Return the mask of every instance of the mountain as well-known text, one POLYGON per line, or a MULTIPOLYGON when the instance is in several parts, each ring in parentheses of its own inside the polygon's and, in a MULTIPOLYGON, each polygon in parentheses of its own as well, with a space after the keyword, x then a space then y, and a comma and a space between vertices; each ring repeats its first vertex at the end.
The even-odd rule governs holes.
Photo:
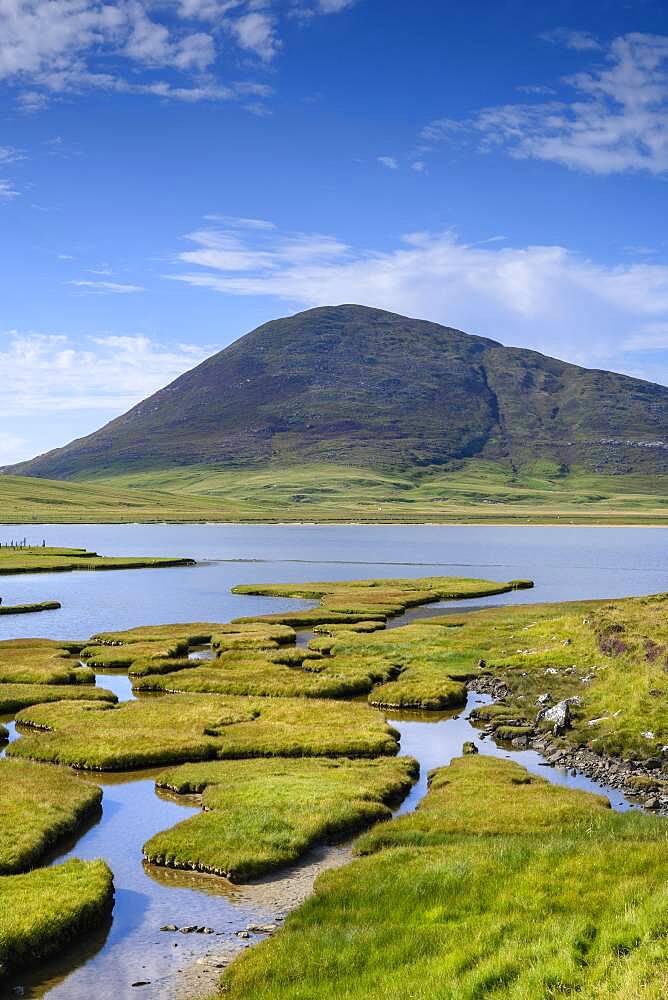
POLYGON ((538 460, 610 474, 668 473, 668 388, 606 371, 590 370, 447 327, 356 304, 312 309, 262 325, 94 433, 41 456, 2 471, 22 475, 66 479, 193 465, 238 468, 313 462, 386 469, 453 467, 465 459, 485 459, 515 470, 538 460))

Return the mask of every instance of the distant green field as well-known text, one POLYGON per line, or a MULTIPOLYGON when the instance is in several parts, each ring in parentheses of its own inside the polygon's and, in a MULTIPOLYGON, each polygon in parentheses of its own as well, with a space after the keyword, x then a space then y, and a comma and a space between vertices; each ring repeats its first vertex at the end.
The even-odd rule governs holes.
POLYGON ((109 473, 84 481, 58 481, 11 476, 0 477, 0 516, 5 524, 53 523, 187 521, 397 522, 559 524, 668 524, 668 476, 633 475, 605 476, 573 468, 567 471, 550 462, 537 462, 516 472, 494 463, 479 460, 459 463, 456 468, 432 467, 406 472, 393 472, 328 464, 235 469, 195 466, 131 473, 109 473))

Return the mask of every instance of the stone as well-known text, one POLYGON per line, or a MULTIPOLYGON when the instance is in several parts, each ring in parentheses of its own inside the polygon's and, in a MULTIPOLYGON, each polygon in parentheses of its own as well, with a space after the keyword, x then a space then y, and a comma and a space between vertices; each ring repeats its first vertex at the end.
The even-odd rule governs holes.
POLYGON ((544 707, 549 705, 552 700, 552 698, 550 694, 546 692, 538 696, 535 702, 540 706, 544 707))
POLYGON ((178 926, 174 924, 165 924, 159 929, 163 932, 175 932, 179 930, 178 926))
POLYGON ((179 931, 183 934, 189 934, 197 932, 198 928, 197 925, 189 925, 191 926, 181 927, 179 931))
POLYGON ((463 755, 471 755, 478 754, 478 749, 472 741, 466 741, 463 745, 462 751, 463 755))
POLYGON ((571 725, 571 718, 569 706, 569 699, 559 702, 551 708, 545 709, 538 713, 536 722, 547 722, 553 725, 553 732, 555 736, 561 736, 571 725))
POLYGON ((660 804, 659 800, 655 797, 651 797, 644 801, 644 808, 649 810, 653 810, 659 808, 660 804))

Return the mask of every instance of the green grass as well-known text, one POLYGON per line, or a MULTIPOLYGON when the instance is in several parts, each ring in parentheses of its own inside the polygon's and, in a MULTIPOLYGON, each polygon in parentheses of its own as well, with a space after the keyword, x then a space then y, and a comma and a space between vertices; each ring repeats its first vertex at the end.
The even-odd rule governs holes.
POLYGON ((81 652, 81 657, 90 667, 100 669, 114 669, 131 668, 137 662, 148 663, 187 656, 188 646, 185 640, 169 640, 162 643, 157 641, 153 642, 137 642, 124 645, 92 645, 84 647, 81 652))
POLYGON ((586 1000, 663 1000, 668 990, 668 860, 665 824, 656 818, 635 814, 614 814, 596 797, 549 785, 510 762, 470 756, 434 773, 430 792, 416 813, 375 827, 359 841, 359 849, 372 852, 349 865, 319 877, 314 895, 288 917, 283 929, 236 960, 224 974, 220 994, 233 1000, 429 1000, 532 1000, 573 995, 586 1000))
POLYGON ((397 753, 396 735, 378 712, 364 705, 300 699, 260 699, 187 695, 123 703, 118 706, 88 702, 37 705, 18 714, 17 723, 37 730, 10 744, 7 753, 12 756, 101 770, 126 770, 184 761, 223 758, 290 756, 373 756, 397 753))
POLYGON ((210 642, 213 634, 223 626, 218 623, 181 623, 140 626, 126 630, 101 632, 93 635, 90 640, 90 644, 105 645, 123 645, 138 642, 166 642, 182 640, 189 645, 200 645, 210 642))
POLYGON ((46 851, 66 835, 75 832, 90 815, 99 810, 102 798, 101 789, 69 773, 49 766, 18 760, 0 760, 0 876, 24 871, 39 861, 46 851))
POLYGON ((114 570, 140 568, 155 568, 194 565, 194 560, 183 558, 112 557, 99 556, 97 553, 77 548, 62 548, 35 546, 15 547, 1 545, 0 550, 0 575, 11 575, 31 573, 72 571, 77 570, 114 570))
POLYGON ((0 615, 9 615, 35 613, 51 610, 57 610, 61 608, 60 602, 56 601, 43 601, 43 602, 14 605, 0 605, 0 615))
POLYGON ((72 658, 71 645, 47 639, 0 640, 0 696, 2 692, 1 686, 5 684, 92 685, 95 681, 94 672, 88 667, 82 667, 77 659, 72 658))
POLYGON ((606 798, 577 790, 568 790, 531 775, 517 764, 507 760, 480 755, 471 755, 454 759, 449 766, 437 769, 429 775, 429 791, 416 810, 370 831, 356 843, 358 854, 370 854, 387 847, 431 847, 449 843, 454 836, 481 837, 527 834, 534 836, 557 832, 571 835, 579 829, 590 833, 600 813, 608 820, 609 803, 606 798))
POLYGON ((56 867, 38 869, 24 874, 0 877, 0 980, 8 973, 32 966, 36 963, 71 948, 81 936, 106 919, 113 903, 113 874, 102 860, 86 862, 72 860, 56 867))
POLYGON ((0 715, 10 715, 34 705, 58 702, 68 702, 77 701, 113 703, 117 702, 117 696, 112 692, 104 688, 67 685, 21 684, 5 683, 0 685, 0 715))
POLYGON ((158 786, 182 793, 202 792, 202 812, 151 838, 144 847, 145 859, 158 864, 222 875, 234 881, 244 881, 298 860, 315 843, 339 839, 392 816, 388 803, 396 803, 406 795, 418 772, 417 762, 409 758, 383 758, 367 760, 303 759, 271 762, 248 760, 187 765, 159 776, 158 786))
POLYGON ((192 660, 172 664, 173 670, 143 674, 133 673, 133 686, 136 691, 162 691, 172 693, 207 693, 227 695, 251 695, 261 697, 349 698, 368 692, 379 678, 386 678, 392 670, 387 666, 373 671, 371 664, 363 664, 355 670, 347 669, 343 660, 334 662, 329 666, 328 661, 307 659, 299 666, 273 662, 263 653, 236 653, 230 652, 214 661, 205 661, 200 667, 192 660), (307 668, 312 663, 324 668, 316 672, 307 668))
MULTIPOLYGON (((486 661, 483 670, 505 681, 512 693, 494 709, 491 721, 496 725, 536 725, 538 695, 549 694, 553 703, 567 697, 578 696, 582 705, 572 707, 572 728, 564 734, 562 742, 567 746, 584 746, 602 753, 638 760, 662 756, 662 747, 668 744, 668 717, 665 706, 668 695, 668 595, 662 594, 647 597, 490 609, 457 616, 461 627, 449 632, 449 655, 453 665, 459 663, 462 670, 476 670, 479 660, 486 661)), ((476 711, 480 718, 489 717, 487 707, 476 711)))
MULTIPOLYGON (((209 643, 220 657, 227 651, 266 651, 270 653, 295 642, 295 631, 287 626, 256 623, 238 625, 203 623, 192 623, 156 626, 141 626, 125 631, 100 633, 92 637, 91 644, 84 647, 80 655, 93 668, 127 669, 132 676, 141 677, 197 668, 199 661, 187 659, 190 648, 209 643)), ((142 689, 160 690, 164 685, 143 684, 142 689)), ((178 690, 210 690, 202 686, 195 688, 181 688, 178 690)), ((224 693, 255 693, 251 691, 239 692, 225 689, 224 693)), ((209 689, 215 692, 220 688, 209 689)))
POLYGON ((312 462, 239 469, 200 465, 167 468, 129 474, 121 471, 75 483, 15 476, 0 476, 0 498, 5 523, 111 523, 164 521, 337 522, 576 524, 668 524, 668 477, 660 475, 601 475, 574 466, 567 470, 551 464, 533 462, 516 470, 489 461, 475 460, 397 472, 338 464, 312 462))

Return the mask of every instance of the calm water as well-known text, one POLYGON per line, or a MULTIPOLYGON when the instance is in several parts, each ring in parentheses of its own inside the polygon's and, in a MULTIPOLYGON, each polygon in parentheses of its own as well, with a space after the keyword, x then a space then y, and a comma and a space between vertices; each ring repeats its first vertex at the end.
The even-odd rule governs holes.
POLYGON ((236 596, 228 592, 233 584, 263 581, 331 580, 368 576, 468 575, 497 579, 532 577, 536 589, 503 596, 503 603, 631 595, 668 590, 668 531, 660 528, 626 528, 390 526, 124 525, 78 525, 17 527, 0 525, 0 541, 25 533, 30 541, 59 545, 85 546, 106 555, 190 556, 204 563, 194 568, 24 576, 0 578, 0 594, 7 604, 54 598, 64 606, 57 611, 0 620, 0 637, 39 635, 75 639, 103 629, 124 628, 146 623, 205 620, 224 621, 239 615, 296 606, 294 602, 236 596))
MULTIPOLYGON (((668 590, 668 533, 661 529, 627 529, 405 526, 240 526, 236 525, 130 526, 40 526, 20 530, 32 540, 57 545, 83 545, 108 555, 189 555, 204 563, 194 568, 44 575, 0 579, 0 593, 8 603, 51 598, 62 601, 62 611, 0 620, 0 637, 39 635, 57 638, 84 638, 97 630, 171 621, 226 620, 238 615, 298 606, 293 602, 230 595, 229 588, 240 582, 328 579, 375 576, 469 575, 500 579, 532 577, 536 589, 473 602, 465 606, 630 595, 668 590)), ((89 777, 104 786, 103 816, 52 859, 105 857, 115 873, 116 897, 113 920, 57 962, 15 979, 29 997, 47 996, 56 1000, 109 1000, 135 996, 173 1000, 178 973, 207 951, 228 941, 242 945, 233 933, 250 922, 265 922, 288 907, 293 886, 312 873, 313 861, 258 886, 232 887, 220 879, 146 868, 141 864, 142 844, 154 833, 194 813, 196 805, 154 793, 156 771, 89 777), (210 925, 219 936, 164 934, 158 928, 166 923, 210 925), (150 986, 132 987, 135 981, 150 981, 150 986)), ((425 792, 427 771, 459 754, 463 741, 474 738, 481 751, 510 757, 551 781, 607 793, 616 809, 629 807, 619 794, 564 771, 541 766, 541 757, 532 751, 510 753, 483 739, 467 720, 468 710, 485 698, 473 694, 465 711, 450 716, 388 716, 401 733, 401 751, 416 756, 421 762, 421 777, 401 808, 412 809, 425 792)), ((98 674, 98 685, 113 689, 122 700, 132 696, 128 679, 121 671, 98 674)), ((18 528, 0 528, 0 540, 17 535, 18 528)))

